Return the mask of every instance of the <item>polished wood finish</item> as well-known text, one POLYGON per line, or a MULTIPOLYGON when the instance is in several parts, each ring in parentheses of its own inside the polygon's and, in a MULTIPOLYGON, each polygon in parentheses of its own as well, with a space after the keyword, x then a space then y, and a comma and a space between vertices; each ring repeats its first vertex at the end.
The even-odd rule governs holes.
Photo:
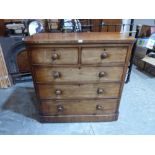
MULTIPOLYGON (((132 37, 128 37, 125 35, 121 34, 117 32, 116 33, 112 32, 84 32, 82 33, 39 33, 30 37, 25 38, 25 41, 28 46, 29 43, 29 47, 32 46, 34 47, 35 43, 36 45, 40 44, 45 45, 70 45, 74 44, 74 48, 76 43, 76 45, 82 45, 88 43, 88 44, 97 43, 97 44, 102 43, 108 43, 110 44, 115 43, 119 43, 122 45, 126 43, 133 43, 134 38, 132 37)), ((57 46, 59 47, 61 46, 57 46)), ((103 47, 103 44, 102 45, 103 47)))
POLYGON ((117 62, 124 64, 126 56, 127 50, 127 48, 125 47, 97 47, 99 48, 91 47, 87 48, 89 47, 85 48, 82 48, 82 64, 98 64, 115 63, 119 63, 117 62))
POLYGON ((46 84, 41 85, 37 85, 39 95, 40 99, 68 99, 85 98, 89 99, 92 98, 118 98, 119 96, 119 92, 120 84, 118 83, 99 83, 95 84, 83 84, 71 85, 73 84, 67 85, 44 85, 46 84))
POLYGON ((49 116, 45 115, 41 115, 41 122, 45 122, 43 123, 48 122, 48 123, 51 122, 56 123, 61 122, 59 123, 63 122, 61 123, 66 122, 104 122, 102 121, 106 122, 115 121, 118 119, 118 113, 108 113, 110 114, 96 115, 61 115, 57 116, 47 115, 49 116))
POLYGON ((39 100, 41 121, 45 122, 70 122, 103 121, 112 121, 117 120, 121 95, 123 89, 124 81, 128 65, 132 46, 135 39, 118 33, 108 33, 86 32, 84 33, 57 33, 49 34, 47 33, 34 35, 25 39, 25 41, 27 48, 33 77, 37 96, 39 100))
POLYGON ((36 48, 32 49, 32 62, 35 64, 54 64, 52 65, 57 64, 77 64, 78 62, 78 48, 54 48, 50 47, 52 48, 36 48))
POLYGON ((40 105, 40 110, 41 108, 42 115, 51 115, 55 116, 66 115, 101 115, 110 113, 114 113, 116 112, 118 100, 116 99, 108 99, 104 100, 95 100, 95 103, 94 100, 80 100, 58 101, 54 100, 46 101, 42 101, 40 105), (79 108, 80 107, 82 108, 79 108))
POLYGON ((84 67, 78 68, 68 67, 64 68, 60 67, 55 68, 53 67, 38 67, 38 66, 34 68, 35 77, 36 82, 41 83, 47 83, 54 82, 52 83, 59 82, 86 82, 96 82, 121 81, 121 79, 123 72, 123 67, 84 67))

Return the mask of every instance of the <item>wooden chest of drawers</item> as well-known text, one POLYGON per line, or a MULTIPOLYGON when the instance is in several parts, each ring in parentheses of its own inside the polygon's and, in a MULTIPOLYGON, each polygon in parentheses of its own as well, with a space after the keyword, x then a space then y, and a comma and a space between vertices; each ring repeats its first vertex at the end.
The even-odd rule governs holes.
POLYGON ((130 56, 131 51, 134 40, 132 37, 126 37, 118 33, 87 32, 85 33, 50 33, 52 34, 45 33, 39 34, 26 38, 25 41, 27 49, 33 77, 36 93, 38 98, 41 120, 44 122, 71 122, 94 121, 112 121, 117 120, 120 100, 130 56))

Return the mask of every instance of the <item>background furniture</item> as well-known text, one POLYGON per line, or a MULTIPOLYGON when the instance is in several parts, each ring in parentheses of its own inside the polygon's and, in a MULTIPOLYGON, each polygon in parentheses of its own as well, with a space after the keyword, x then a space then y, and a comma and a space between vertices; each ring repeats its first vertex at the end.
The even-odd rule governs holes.
POLYGON ((11 86, 11 82, 10 79, 6 65, 3 53, 1 46, 0 44, 0 88, 7 88, 11 86))
POLYGON ((137 38, 137 41, 135 45, 134 52, 133 62, 137 67, 139 69, 142 71, 144 71, 149 74, 154 76, 155 74, 155 66, 151 64, 144 61, 143 60, 143 59, 146 55, 152 51, 153 51, 155 50, 151 50, 146 47, 146 45, 152 33, 155 33, 155 26, 143 25, 141 26, 139 26, 139 33, 136 38, 137 38))
POLYGON ((85 33, 50 33, 36 34, 35 36, 26 38, 25 40, 32 72, 36 93, 39 100, 40 112, 42 121, 53 122, 64 122, 97 121, 112 121, 117 120, 120 100, 125 78, 128 66, 132 47, 134 41, 134 37, 126 37, 118 33, 88 32, 85 33))
POLYGON ((0 19, 0 37, 5 36, 5 24, 3 19, 0 19))
POLYGON ((99 28, 99 32, 120 32, 122 27, 122 19, 100 19, 99 22, 99 26, 100 24, 99 28))
MULTIPOLYGON (((9 40, 9 46, 12 51, 12 56, 13 55, 15 50, 21 48, 23 49, 17 55, 17 57, 15 56, 13 61, 15 65, 13 65, 16 70, 17 71, 10 72, 10 68, 13 68, 10 64, 10 63, 7 65, 9 68, 8 67, 9 72, 11 75, 14 84, 17 82, 29 81, 31 79, 30 76, 30 71, 27 56, 26 50, 24 50, 24 44, 23 44, 21 39, 29 34, 27 29, 30 22, 36 20, 40 22, 43 26, 45 32, 55 33, 57 32, 61 33, 60 26, 60 20, 58 19, 34 19, 28 20, 30 19, 24 20, 19 20, 4 20, 5 25, 7 29, 6 31, 5 29, 6 35, 10 37, 11 43, 9 40), (10 29, 9 31, 8 29, 8 24, 14 25, 12 26, 15 30, 10 29), (13 41, 15 40, 19 40, 19 43, 17 44, 13 41), (17 47, 13 48, 10 46, 15 46, 17 47), (19 32, 21 33, 15 33, 17 32, 15 31, 19 32), (11 44, 15 43, 15 45, 11 44)), ((123 27, 128 27, 128 29, 132 30, 133 25, 131 24, 122 24, 122 20, 120 19, 79 19, 81 23, 82 31, 83 32, 87 31, 94 32, 119 32, 125 28, 123 27)), ((125 82, 128 82, 130 77, 131 69, 132 62, 131 62, 129 67, 129 71, 127 75, 127 81, 125 82)), ((3 44, 2 46, 4 53, 4 54, 8 52, 8 47, 6 46, 3 48, 3 44), (6 48, 6 52, 5 51, 6 48)), ((10 57, 11 53, 9 52, 9 56, 5 57, 7 60, 8 58, 7 63, 10 62, 10 61, 10 57)), ((4 42, 1 38, 2 43, 4 42)), ((133 33, 134 35, 137 33, 133 33)))
POLYGON ((22 41, 22 37, 18 37, 20 36, 16 37, 0 37, 0 42, 3 52, 4 57, 8 71, 10 78, 13 83, 14 84, 18 82, 28 81, 32 80, 29 66, 29 62, 27 56, 27 51, 26 51, 24 42, 22 41))

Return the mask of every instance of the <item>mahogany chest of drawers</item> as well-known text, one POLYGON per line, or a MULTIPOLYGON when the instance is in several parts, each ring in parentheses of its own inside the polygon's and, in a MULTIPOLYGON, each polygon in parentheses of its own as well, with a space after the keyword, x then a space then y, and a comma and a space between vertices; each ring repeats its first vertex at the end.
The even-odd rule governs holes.
POLYGON ((26 45, 32 73, 39 106, 40 115, 43 122, 71 122, 104 121, 112 121, 117 120, 118 116, 120 99, 129 62, 130 55, 134 40, 134 38, 125 36, 119 33, 84 32, 82 33, 43 33, 25 38, 26 45))

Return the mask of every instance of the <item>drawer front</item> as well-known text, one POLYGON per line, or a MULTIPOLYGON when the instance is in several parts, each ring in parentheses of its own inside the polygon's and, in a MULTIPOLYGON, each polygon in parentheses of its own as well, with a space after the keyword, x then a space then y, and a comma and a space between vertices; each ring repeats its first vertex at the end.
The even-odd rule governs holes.
POLYGON ((95 47, 97 48, 93 47, 94 48, 90 47, 92 48, 83 48, 82 51, 82 64, 101 64, 116 63, 120 63, 124 64, 125 62, 125 60, 127 52, 127 48, 125 47, 95 47))
POLYGON ((119 94, 120 83, 103 83, 99 84, 89 84, 65 85, 37 85, 38 89, 38 92, 41 99, 68 99, 85 98, 118 98, 119 94))
POLYGON ((35 67, 34 70, 36 77, 36 82, 86 82, 95 81, 99 82, 110 81, 121 81, 121 79, 123 72, 123 67, 82 67, 81 69, 77 68, 70 68, 72 67, 66 68, 54 68, 46 67, 48 68, 42 67, 35 67))
POLYGON ((53 116, 62 115, 101 115, 110 113, 114 113, 117 112, 117 105, 118 101, 115 99, 107 99, 105 100, 87 100, 63 101, 43 101, 40 106, 40 111, 42 115, 55 115, 53 116))
POLYGON ((55 65, 62 64, 77 64, 78 62, 78 48, 35 48, 31 50, 31 56, 33 65, 34 64, 51 64, 55 65))

